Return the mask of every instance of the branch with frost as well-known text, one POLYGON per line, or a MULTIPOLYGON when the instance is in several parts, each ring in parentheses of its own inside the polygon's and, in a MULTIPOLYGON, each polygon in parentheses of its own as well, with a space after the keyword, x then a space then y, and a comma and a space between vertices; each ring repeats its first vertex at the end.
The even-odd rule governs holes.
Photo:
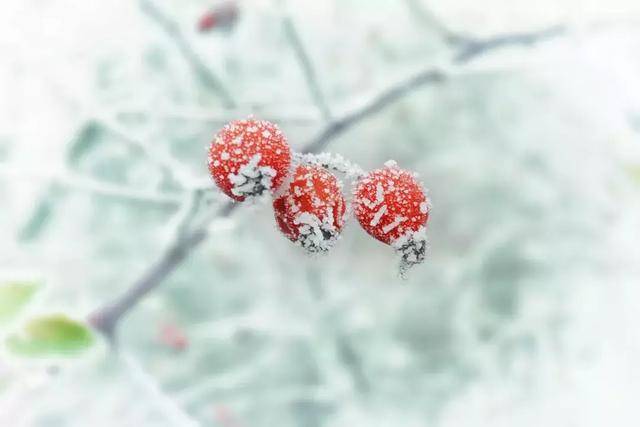
POLYGON ((172 20, 163 12, 157 7, 153 0, 140 0, 140 4, 141 10, 155 22, 166 33, 176 46, 178 50, 201 81, 217 93, 225 107, 235 107, 236 103, 234 99, 216 73, 207 66, 205 62, 197 52, 180 29, 177 23, 172 20))
POLYGON ((152 163, 157 166, 168 176, 175 180, 184 188, 189 188, 195 179, 188 173, 185 167, 180 164, 156 146, 152 146, 147 142, 132 135, 123 127, 114 120, 105 116, 100 116, 95 119, 104 129, 120 139, 132 148, 142 153, 152 163))
POLYGON ((425 27, 432 31, 435 31, 443 40, 446 44, 456 44, 466 39, 465 37, 453 31, 439 19, 436 16, 421 0, 404 0, 412 17, 418 21, 425 27))
MULTIPOLYGON (((127 289, 112 302, 97 309, 90 317, 92 325, 110 341, 115 344, 116 328, 121 319, 147 295, 156 288, 173 272, 178 268, 187 257, 209 237, 208 225, 213 218, 229 216, 238 204, 228 202, 220 208, 212 211, 210 216, 185 234, 179 234, 173 239, 155 262, 127 289)), ((324 150, 329 143, 345 132, 381 111, 395 102, 423 87, 443 82, 448 75, 443 71, 432 67, 427 68, 389 87, 354 109, 331 121, 300 151, 304 153, 316 153, 324 150)), ((479 47, 475 48, 472 53, 466 53, 463 46, 455 56, 458 65, 478 56, 508 45, 527 46, 538 40, 545 40, 562 33, 549 34, 547 30, 541 32, 523 33, 513 36, 504 35, 488 39, 479 47)))
POLYGON ((280 108, 276 111, 271 111, 263 105, 246 105, 220 111, 212 111, 208 109, 183 107, 171 108, 158 107, 151 111, 145 110, 139 107, 135 107, 120 108, 112 112, 113 116, 121 119, 131 118, 148 117, 157 120, 187 121, 200 122, 223 125, 236 118, 241 115, 245 115, 249 113, 269 121, 284 124, 296 126, 306 126, 315 125, 318 121, 318 116, 315 108, 310 108, 306 105, 293 108, 280 108))
POLYGON ((63 187, 72 189, 87 193, 120 199, 153 204, 172 206, 178 206, 181 200, 179 195, 161 193, 150 191, 142 191, 125 186, 102 181, 70 171, 64 171, 57 173, 44 174, 40 171, 29 171, 23 168, 19 168, 2 166, 0 169, 0 176, 29 180, 48 181, 59 185, 63 187))
POLYGON ((530 32, 525 32, 507 33, 483 39, 466 38, 461 41, 458 50, 454 56, 454 63, 461 63, 467 62, 487 52, 495 50, 504 47, 508 47, 519 46, 528 47, 544 41, 564 35, 568 29, 563 25, 555 25, 538 31, 530 32))
POLYGON ((332 117, 330 109, 323 92, 320 86, 316 71, 300 37, 291 17, 287 15, 283 18, 282 22, 284 33, 296 56, 304 75, 307 85, 317 107, 325 120, 330 121, 332 117))

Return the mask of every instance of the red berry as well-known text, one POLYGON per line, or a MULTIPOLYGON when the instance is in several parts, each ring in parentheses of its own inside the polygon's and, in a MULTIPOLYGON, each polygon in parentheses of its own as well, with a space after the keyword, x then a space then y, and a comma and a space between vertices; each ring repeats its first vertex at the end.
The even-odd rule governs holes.
POLYGON ((255 196, 260 195, 267 191, 274 191, 282 184, 288 173, 291 162, 291 151, 284 135, 276 125, 264 120, 249 119, 234 121, 224 126, 210 146, 209 153, 209 170, 217 185, 228 196, 238 201, 242 201, 248 196, 255 196))
POLYGON ((284 194, 276 198, 273 204, 277 223, 280 229, 290 240, 299 244, 310 253, 323 252, 329 250, 335 243, 345 223, 345 216, 346 204, 340 189, 341 185, 335 176, 319 166, 301 165, 296 170, 292 180, 284 194))
POLYGON ((388 162, 383 168, 370 172, 358 182, 355 190, 354 207, 355 215, 361 225, 370 235, 383 242, 394 246, 402 255, 401 273, 407 268, 424 260, 427 246, 424 226, 427 222, 429 217, 430 203, 423 188, 412 173, 398 168, 395 162, 388 162))
POLYGON ((198 30, 201 32, 206 32, 215 28, 220 29, 231 29, 235 24, 239 14, 239 10, 237 2, 233 0, 229 1, 226 1, 219 4, 203 15, 198 22, 198 30))
POLYGON ((162 344, 172 349, 181 351, 186 349, 189 345, 189 341, 186 335, 183 330, 179 328, 176 324, 168 323, 161 325, 159 333, 159 337, 162 344))
POLYGON ((202 32, 205 32, 213 28, 216 24, 216 17, 214 13, 210 12, 208 12, 201 17, 198 22, 198 30, 202 32))

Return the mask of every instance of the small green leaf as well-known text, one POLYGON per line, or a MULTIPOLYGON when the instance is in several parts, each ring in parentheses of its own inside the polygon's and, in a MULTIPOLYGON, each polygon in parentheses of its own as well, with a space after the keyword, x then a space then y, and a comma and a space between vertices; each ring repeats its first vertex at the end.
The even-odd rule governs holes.
POLYGON ((39 284, 27 282, 9 282, 9 283, 0 283, 0 325, 4 324, 13 319, 20 311, 32 298, 40 286, 39 284))
POLYGON ((42 356, 65 356, 79 353, 89 348, 95 341, 90 329, 83 324, 64 315, 57 314, 40 317, 30 320, 25 327, 23 333, 9 336, 6 342, 8 349, 16 355, 37 357, 42 356))

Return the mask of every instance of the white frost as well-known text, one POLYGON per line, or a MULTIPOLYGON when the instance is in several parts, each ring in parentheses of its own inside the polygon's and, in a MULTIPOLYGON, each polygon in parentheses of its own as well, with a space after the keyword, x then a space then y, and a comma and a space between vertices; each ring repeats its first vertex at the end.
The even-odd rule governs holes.
POLYGON ((377 226, 379 222, 384 215, 387 211, 387 205, 383 205, 376 213, 372 219, 370 223, 371 226, 377 226))
POLYGON ((407 220, 407 217, 397 216, 393 222, 385 226, 384 226, 382 230, 384 234, 386 234, 398 227, 401 223, 407 220))
POLYGON ((237 196, 256 196, 261 194, 266 190, 270 190, 272 186, 272 179, 278 174, 271 166, 258 166, 261 159, 261 154, 256 154, 244 165, 240 167, 237 174, 229 174, 228 179, 233 185, 231 192, 237 196))
POLYGON ((384 199, 384 189, 381 183, 377 183, 376 188, 376 198, 373 202, 365 198, 364 197, 362 201, 364 205, 371 209, 372 209, 378 206, 383 203, 384 199))

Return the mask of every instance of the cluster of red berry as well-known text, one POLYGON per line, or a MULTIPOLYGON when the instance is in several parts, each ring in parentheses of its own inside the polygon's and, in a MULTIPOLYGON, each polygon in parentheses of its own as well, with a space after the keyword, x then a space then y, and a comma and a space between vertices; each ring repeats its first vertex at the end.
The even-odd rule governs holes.
POLYGON ((408 268, 424 260, 427 248, 425 227, 429 217, 430 203, 421 184, 417 180, 415 174, 401 169, 391 160, 382 168, 366 174, 337 155, 301 155, 292 153, 285 136, 277 126, 267 121, 249 118, 232 122, 222 127, 209 148, 209 170, 219 189, 237 202, 269 192, 274 196, 273 206, 278 227, 285 236, 311 253, 326 252, 335 244, 344 226, 349 213, 353 212, 360 224, 371 236, 394 247, 401 254, 401 275, 405 273, 408 268), (329 170, 335 170, 355 178, 352 202, 347 204, 342 189, 343 185, 329 170))

